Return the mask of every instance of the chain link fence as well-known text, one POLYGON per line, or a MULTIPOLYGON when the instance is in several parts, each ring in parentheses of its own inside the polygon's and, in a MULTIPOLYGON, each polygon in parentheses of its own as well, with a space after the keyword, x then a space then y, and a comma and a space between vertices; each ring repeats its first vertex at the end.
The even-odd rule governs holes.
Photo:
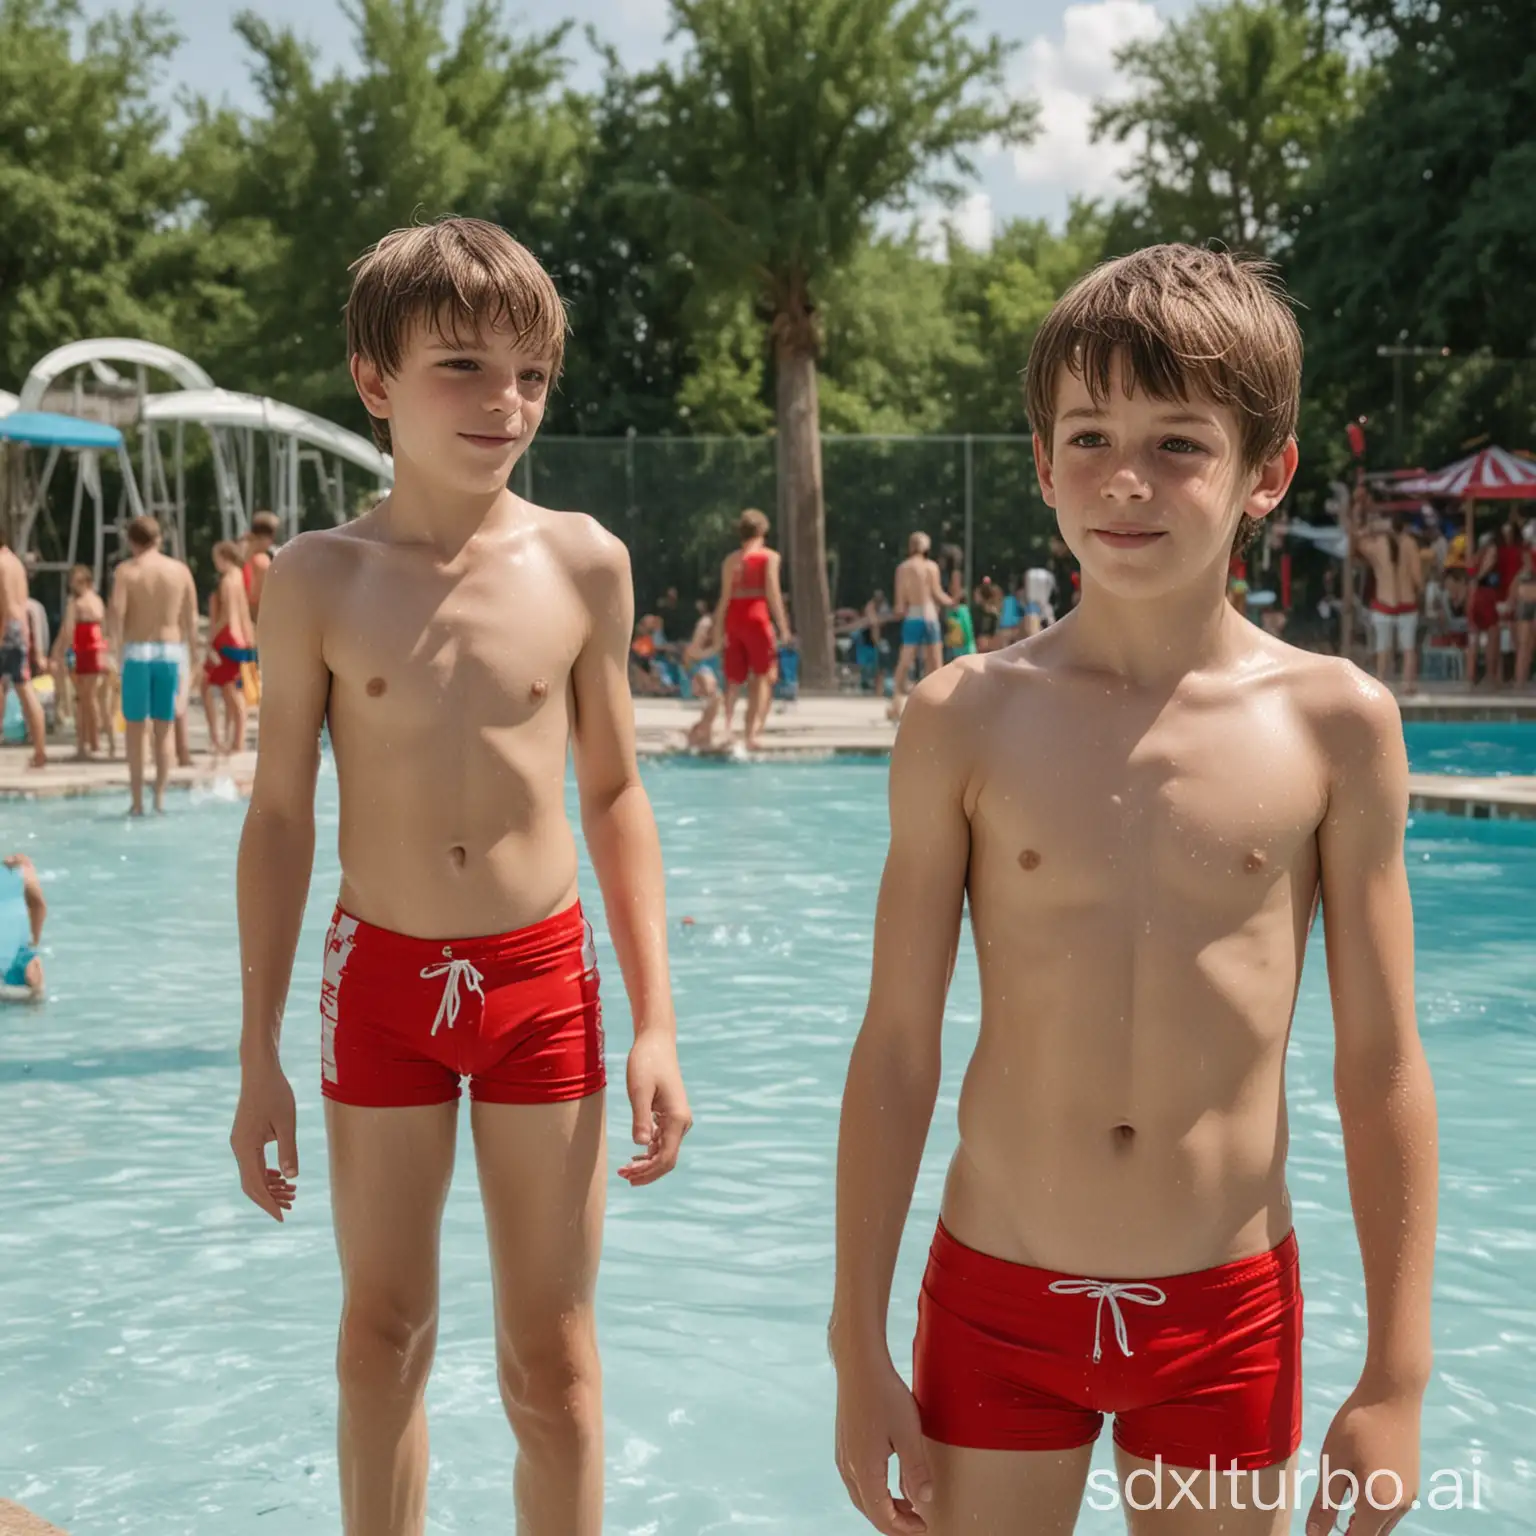
MULTIPOLYGON (((828 435, 822 449, 830 582, 835 606, 860 606, 878 589, 890 592, 896 564, 905 556, 909 533, 928 532, 936 555, 945 548, 961 552, 968 590, 985 574, 1001 582, 1044 560, 1055 519, 1038 494, 1029 439, 1023 436, 875 437, 828 435)), ((685 601, 714 594, 721 560, 736 545, 735 523, 743 508, 758 506, 775 521, 774 542, 787 551, 790 531, 776 526, 776 441, 771 437, 630 438, 540 437, 521 462, 512 482, 519 492, 542 505, 588 512, 625 540, 631 552, 639 611, 646 611, 671 587, 685 601)))

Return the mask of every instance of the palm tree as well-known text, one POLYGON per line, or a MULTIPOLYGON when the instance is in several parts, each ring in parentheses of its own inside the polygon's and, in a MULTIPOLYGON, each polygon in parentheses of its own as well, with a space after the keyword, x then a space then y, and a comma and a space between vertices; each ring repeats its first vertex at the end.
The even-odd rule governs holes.
POLYGON ((834 655, 827 573, 817 383, 821 333, 817 302, 820 287, 868 240, 880 216, 912 211, 924 200, 952 205, 975 170, 970 154, 980 145, 1025 143, 1034 129, 1035 107, 1006 93, 1003 69, 1012 45, 973 37, 974 14, 956 0, 672 0, 674 35, 687 43, 683 58, 644 77, 654 131, 646 135, 648 167, 673 205, 678 246, 693 262, 701 284, 754 292, 775 367, 779 526, 788 535, 791 591, 804 681, 813 688, 833 685, 834 655))

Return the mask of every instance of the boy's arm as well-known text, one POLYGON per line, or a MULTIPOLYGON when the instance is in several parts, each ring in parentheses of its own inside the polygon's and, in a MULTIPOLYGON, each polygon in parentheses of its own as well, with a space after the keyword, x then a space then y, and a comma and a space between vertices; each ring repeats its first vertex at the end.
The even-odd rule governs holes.
POLYGON ((910 694, 892 754, 889 783, 890 842, 876 909, 872 982, 866 1014, 853 1048, 843 1101, 838 1149, 836 1285, 829 1337, 834 1358, 858 1364, 887 1363, 886 1318, 894 1266, 940 1081, 940 1038, 945 997, 956 958, 970 852, 970 829, 965 798, 964 731, 958 728, 955 692, 969 681, 969 669, 951 667, 925 680, 910 694))
POLYGON ((109 648, 116 658, 120 671, 127 609, 128 584, 123 567, 119 566, 113 571, 111 595, 107 608, 107 636, 109 648))
POLYGON ((791 632, 783 598, 781 576, 782 556, 775 550, 769 562, 767 578, 768 600, 772 617, 778 629, 781 642, 788 642, 791 632))
POLYGON ((716 650, 723 649, 725 634, 725 616, 729 605, 734 579, 736 564, 733 556, 727 556, 722 563, 721 572, 720 593, 714 616, 713 642, 716 650))
POLYGON ((675 1166, 681 1142, 691 1122, 676 1055, 676 1026, 668 971, 664 872, 655 820, 637 768, 628 663, 634 599, 628 554, 622 543, 589 520, 583 535, 595 541, 584 560, 581 582, 590 618, 590 633, 573 667, 573 746, 584 836, 601 889, 609 929, 631 1007, 636 1038, 628 1063, 628 1088, 634 1115, 634 1141, 647 1148, 620 1172, 635 1185, 652 1182, 675 1166))
POLYGON ((66 603, 61 617, 59 629, 49 659, 50 667, 55 670, 62 670, 69 639, 72 638, 75 622, 76 599, 71 596, 66 603))
POLYGON ((190 672, 194 672, 198 664, 197 644, 198 640, 198 608, 196 584, 189 568, 184 567, 184 577, 180 621, 187 649, 190 672))
POLYGON ((281 1021, 311 875, 314 846, 314 794, 320 758, 320 735, 329 696, 330 675, 322 654, 321 606, 311 552, 297 539, 280 567, 271 572, 260 636, 263 661, 261 728, 253 786, 237 859, 237 892, 242 970, 243 1018, 240 1051, 244 1070, 276 1067, 281 1021))
POLYGON ((1411 1500, 1418 1471, 1419 1406, 1432 1369, 1430 1310, 1437 1207, 1437 1125, 1431 1077, 1417 1030, 1413 978, 1413 921, 1403 850, 1409 774, 1398 708, 1390 693, 1350 669, 1345 702, 1331 708, 1323 733, 1332 767, 1329 805, 1318 835, 1326 948, 1335 1024, 1335 1085, 1352 1203, 1363 1264, 1368 1322, 1365 1361, 1359 1385, 1330 1429, 1331 1461, 1336 1468, 1353 1463, 1362 1481, 1379 1466, 1397 1470, 1411 1500))

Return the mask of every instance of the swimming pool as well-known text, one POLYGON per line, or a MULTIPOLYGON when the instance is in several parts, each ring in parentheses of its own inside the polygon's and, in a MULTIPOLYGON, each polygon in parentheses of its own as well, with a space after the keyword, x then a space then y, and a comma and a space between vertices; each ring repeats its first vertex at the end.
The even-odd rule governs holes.
MULTIPOLYGON (((79 1536, 118 1531, 158 1536, 332 1536, 338 1528, 332 1363, 339 1293, 328 1215, 314 1015, 319 949, 334 882, 335 782, 322 778, 319 869, 297 969, 284 1055, 300 1101, 301 1197, 287 1225, 272 1225, 240 1196, 226 1142, 237 1086, 238 985, 232 879, 242 806, 215 798, 176 799, 167 818, 129 824, 115 799, 0 806, 0 843, 34 850, 53 902, 46 947, 55 995, 47 1010, 0 1012, 0 1487, 79 1536)), ((831 1461, 833 1382, 823 1342, 832 1271, 833 1165, 839 1092, 867 988, 870 924, 885 835, 883 763, 736 767, 662 763, 646 770, 668 857, 674 972, 696 1128, 679 1174, 646 1192, 613 1181, 600 1306, 607 1396, 609 1533, 688 1536, 743 1527, 791 1536, 851 1536, 867 1528, 848 1506, 831 1461)), ((1536 1250, 1536 1012, 1530 986, 1530 914, 1536 910, 1536 829, 1420 816, 1410 831, 1422 1027, 1441 1098, 1444 1174, 1436 1317, 1437 1373, 1426 1407, 1424 1469, 1479 1475, 1480 1514, 1420 1511, 1405 1531, 1513 1536, 1536 1523, 1536 1319, 1528 1280, 1536 1250)), ((1363 1295, 1331 1090, 1326 987, 1319 942, 1303 983, 1290 1067, 1295 1201, 1307 1298, 1305 1457, 1314 1458, 1332 1412, 1354 1382, 1363 1343, 1363 1295)), ((512 1444, 497 1402, 491 1353, 489 1272, 467 1135, 445 1219, 442 1336, 432 1383, 432 1533, 508 1531, 512 1444)), ((960 965, 951 999, 942 1096, 892 1299, 893 1347, 903 1363, 978 1003, 974 967, 960 965)), ((603 935, 611 1042, 621 1047, 628 1021, 603 935)), ((623 1094, 611 1095, 614 1166, 628 1149, 623 1094)), ((1086 1509, 1081 1531, 1119 1532, 1122 1515, 1086 1509)))
POLYGON ((1456 722, 1408 722, 1404 728, 1411 766, 1415 772, 1476 776, 1536 775, 1536 722, 1522 721, 1456 722))

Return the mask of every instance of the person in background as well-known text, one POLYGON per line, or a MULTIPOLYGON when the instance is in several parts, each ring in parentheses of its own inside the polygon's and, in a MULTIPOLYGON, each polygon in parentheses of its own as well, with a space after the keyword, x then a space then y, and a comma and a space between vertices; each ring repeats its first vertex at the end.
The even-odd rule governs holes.
POLYGON ((942 665, 942 634, 938 612, 952 606, 954 601, 944 589, 938 565, 929 557, 930 541, 926 533, 918 531, 909 535, 908 556, 897 569, 895 584, 895 609, 902 615, 901 644, 895 675, 892 700, 888 710, 889 719, 899 720, 904 705, 913 666, 918 654, 922 655, 925 676, 936 672, 942 665))
POLYGON ((212 557, 219 579, 209 599, 209 647, 205 663, 202 695, 210 743, 216 756, 237 754, 246 750, 247 705, 241 683, 241 665, 255 660, 254 629, 248 607, 239 546, 229 540, 216 544, 212 557), (224 731, 216 729, 214 699, 223 699, 224 731))
POLYGON ((1064 614, 1077 604, 1080 594, 1080 577, 1077 561, 1063 538, 1057 533, 1051 536, 1049 543, 1049 556, 1046 565, 1055 580, 1052 601, 1059 614, 1064 614))
POLYGON ((789 644, 791 629, 781 585, 781 554, 767 545, 770 521, 759 509, 746 509, 738 520, 739 547, 722 562, 715 631, 723 646, 725 681, 724 723, 727 739, 731 738, 735 706, 744 686, 748 689, 744 743, 749 751, 759 748, 779 671, 778 648, 789 644))
POLYGON ((104 629, 107 607, 95 589, 93 571, 86 565, 76 565, 70 570, 68 596, 50 661, 56 686, 61 691, 70 675, 65 654, 73 653, 73 689, 75 705, 78 761, 98 754, 104 723, 110 739, 112 722, 103 718, 104 697, 102 683, 108 671, 108 650, 104 629))
POLYGON ((1495 689, 1502 683, 1502 580, 1499 568, 1499 550, 1494 533, 1489 531, 1480 536, 1469 583, 1468 623, 1467 684, 1469 689, 1477 687, 1479 657, 1483 657, 1485 681, 1495 689))
POLYGON ((258 620, 262 594, 267 575, 271 567, 277 539, 281 524, 274 512, 264 510, 254 513, 244 544, 242 570, 242 579, 253 624, 258 620))
POLYGON ((1536 523, 1528 523, 1522 531, 1522 561, 1513 581, 1510 598, 1515 624, 1516 650, 1514 684, 1517 688, 1524 687, 1529 679, 1536 647, 1536 523))
POLYGON ((0 717, 3 713, 8 690, 15 688, 33 752, 30 767, 46 768, 46 725, 41 702, 32 687, 33 671, 43 660, 36 650, 35 635, 29 611, 30 592, 26 567, 9 545, 6 519, 0 519, 0 717))
POLYGON ((1056 620, 1055 600, 1058 590, 1057 578, 1049 567, 1035 567, 1026 571, 1022 591, 1022 631, 1025 638, 1036 634, 1056 620))
POLYGON ((997 648, 1003 604, 1002 590, 987 575, 978 584, 973 595, 973 614, 978 651, 989 652, 997 648))
POLYGON ((972 616, 965 598, 962 572, 958 566, 950 570, 947 586, 951 604, 944 616, 944 645, 946 662, 957 656, 977 654, 977 647, 972 616))
POLYGON ((151 723, 155 762, 154 808, 164 811, 164 792, 169 779, 172 733, 178 714, 184 713, 197 645, 197 594, 191 571, 184 563, 161 552, 159 522, 151 516, 140 516, 128 523, 127 538, 132 554, 115 571, 108 613, 109 638, 121 658, 119 667, 131 792, 131 815, 143 815, 144 749, 147 723, 151 723))
POLYGON ((708 750, 714 746, 714 727, 724 701, 716 673, 708 661, 718 650, 714 632, 714 613, 708 600, 701 599, 696 603, 697 615, 692 635, 681 653, 681 663, 691 696, 702 704, 701 715, 687 733, 688 746, 697 750, 708 750))
POLYGON ((0 1002, 40 1002, 45 996, 45 977, 39 950, 47 909, 46 902, 32 860, 24 853, 12 853, 4 858, 3 865, 21 879, 28 922, 28 939, 22 941, 0 979, 0 1002))

